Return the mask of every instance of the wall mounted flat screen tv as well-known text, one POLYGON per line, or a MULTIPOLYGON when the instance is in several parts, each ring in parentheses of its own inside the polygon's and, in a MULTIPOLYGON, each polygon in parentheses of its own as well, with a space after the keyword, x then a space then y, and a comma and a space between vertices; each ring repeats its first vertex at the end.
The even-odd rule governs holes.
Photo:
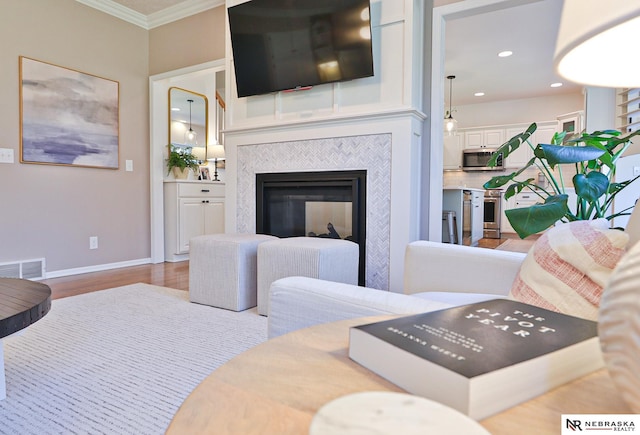
POLYGON ((374 76, 371 40, 370 0, 251 0, 251 1, 228 8, 234 67, 238 96, 242 97, 303 88, 316 85, 374 76))

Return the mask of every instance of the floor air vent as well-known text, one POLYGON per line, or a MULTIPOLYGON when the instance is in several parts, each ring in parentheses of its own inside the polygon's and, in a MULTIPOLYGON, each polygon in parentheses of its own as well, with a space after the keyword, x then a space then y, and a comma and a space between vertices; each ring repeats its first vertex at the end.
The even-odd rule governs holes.
POLYGON ((44 279, 45 271, 45 258, 38 259, 4 263, 0 263, 0 277, 11 278, 20 278, 32 280, 37 279, 44 279))

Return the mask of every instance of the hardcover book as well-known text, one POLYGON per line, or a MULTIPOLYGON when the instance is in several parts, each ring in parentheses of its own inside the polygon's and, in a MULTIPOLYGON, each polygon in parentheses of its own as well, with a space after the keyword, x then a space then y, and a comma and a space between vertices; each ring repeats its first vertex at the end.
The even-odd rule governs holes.
POLYGON ((604 366, 598 339, 596 322, 558 313, 523 303, 504 299, 488 301, 354 327, 350 331, 349 355, 351 359, 410 392, 440 402, 479 420, 537 396, 555 387, 596 370, 604 366))

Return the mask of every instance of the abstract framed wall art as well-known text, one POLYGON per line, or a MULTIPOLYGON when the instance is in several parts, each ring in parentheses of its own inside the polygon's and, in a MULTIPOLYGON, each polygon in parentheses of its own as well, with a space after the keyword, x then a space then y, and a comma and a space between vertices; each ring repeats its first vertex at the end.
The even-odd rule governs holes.
POLYGON ((64 165, 112 169, 119 169, 119 82, 20 56, 20 163, 64 165))

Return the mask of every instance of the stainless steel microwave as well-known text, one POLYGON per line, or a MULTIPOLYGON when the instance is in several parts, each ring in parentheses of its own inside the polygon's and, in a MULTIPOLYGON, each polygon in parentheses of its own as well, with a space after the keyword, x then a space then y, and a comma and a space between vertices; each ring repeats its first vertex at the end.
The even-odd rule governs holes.
POLYGON ((488 162, 496 151, 496 148, 471 148, 463 150, 463 165, 462 169, 465 171, 499 171, 504 169, 504 163, 501 153, 498 157, 496 167, 489 167, 488 162))

